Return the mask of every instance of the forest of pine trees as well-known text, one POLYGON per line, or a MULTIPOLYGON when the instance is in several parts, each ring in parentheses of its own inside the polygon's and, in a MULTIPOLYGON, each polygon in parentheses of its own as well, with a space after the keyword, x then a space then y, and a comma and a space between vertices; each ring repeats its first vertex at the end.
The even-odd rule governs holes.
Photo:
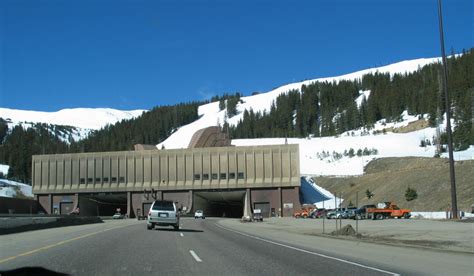
MULTIPOLYGON (((263 113, 245 109, 242 120, 235 126, 229 126, 227 121, 223 122, 225 131, 233 138, 296 137, 316 137, 337 135, 346 131, 362 127, 370 129, 374 123, 383 118, 392 121, 397 121, 404 110, 413 115, 428 114, 429 123, 434 126, 445 112, 444 97, 440 91, 441 85, 440 80, 441 64, 431 64, 409 74, 397 74, 392 77, 388 74, 377 73, 365 75, 361 80, 333 82, 319 82, 301 87, 301 91, 293 90, 279 96, 268 111, 263 113), (371 90, 370 97, 358 107, 355 101, 361 90, 371 90)), ((33 154, 43 154, 132 150, 135 143, 156 144, 167 138, 179 127, 198 119, 198 106, 207 102, 192 102, 190 103, 157 107, 135 119, 122 121, 91 133, 88 138, 78 142, 61 140, 57 134, 67 128, 41 124, 37 124, 32 128, 15 127, 9 131, 5 121, 0 119, 0 163, 10 165, 9 177, 29 184, 31 177, 31 159, 33 154)), ((472 126, 474 94, 474 54, 472 49, 456 57, 448 59, 448 87, 455 125, 453 134, 455 149, 462 150, 474 144, 474 131, 472 126)), ((226 109, 227 119, 237 115, 237 107, 241 100, 241 95, 237 93, 233 95, 214 96, 211 101, 219 101, 220 110, 226 109)))
MULTIPOLYGON (((388 74, 377 73, 364 75, 361 80, 333 82, 317 82, 310 85, 301 87, 301 91, 289 91, 285 94, 280 95, 272 105, 269 111, 263 113, 250 110, 244 112, 243 117, 236 126, 230 127, 231 138, 235 139, 244 138, 330 136, 341 134, 346 131, 362 127, 370 129, 377 120, 397 121, 403 111, 407 110, 410 115, 427 114, 431 125, 435 125, 445 111, 445 100, 444 95, 441 91, 441 64, 431 64, 409 74, 396 74, 392 77, 388 74), (371 90, 370 97, 362 102, 359 108, 355 101, 361 90, 371 90)), ((455 122, 453 137, 455 149, 460 150, 466 149, 470 145, 474 144, 474 132, 472 128, 472 124, 474 93, 474 52, 465 50, 460 56, 448 59, 448 88, 452 110, 452 117, 455 122)))

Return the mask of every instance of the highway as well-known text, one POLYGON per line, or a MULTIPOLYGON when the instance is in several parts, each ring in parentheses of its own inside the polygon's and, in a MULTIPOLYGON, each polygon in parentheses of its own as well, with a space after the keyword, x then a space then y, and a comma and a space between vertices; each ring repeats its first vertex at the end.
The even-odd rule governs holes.
POLYGON ((258 238, 219 226, 216 219, 195 220, 190 218, 182 218, 180 231, 175 231, 170 227, 159 227, 154 230, 146 230, 145 222, 134 220, 108 221, 106 223, 48 229, 0 236, 0 272, 26 266, 39 266, 53 271, 76 275, 142 275, 146 274, 185 275, 355 275, 393 275, 398 273, 376 265, 362 264, 319 254, 313 250, 293 246, 281 241, 272 241, 258 238))

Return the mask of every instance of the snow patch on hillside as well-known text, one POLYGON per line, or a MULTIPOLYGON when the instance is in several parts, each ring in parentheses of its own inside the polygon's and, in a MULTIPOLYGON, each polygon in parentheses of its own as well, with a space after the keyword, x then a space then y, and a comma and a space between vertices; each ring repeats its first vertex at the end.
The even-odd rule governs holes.
POLYGON ((8 173, 9 167, 8 165, 0 164, 0 173, 4 175, 5 177, 8 173))
POLYGON ((32 187, 29 185, 5 179, 0 179, 0 197, 7 197, 14 198, 18 196, 18 191, 21 191, 22 194, 27 197, 33 198, 32 187))
POLYGON ((364 99, 367 101, 370 95, 371 91, 369 90, 364 90, 366 91, 360 90, 359 92, 359 96, 356 100, 357 107, 360 108, 364 99))

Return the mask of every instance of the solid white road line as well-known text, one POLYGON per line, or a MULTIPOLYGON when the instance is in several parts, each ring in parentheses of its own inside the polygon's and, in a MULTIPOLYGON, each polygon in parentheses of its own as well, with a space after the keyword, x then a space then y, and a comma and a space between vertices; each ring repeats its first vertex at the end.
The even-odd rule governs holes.
POLYGON ((183 237, 185 235, 182 233, 180 233, 180 236, 183 237))
POLYGON ((357 263, 342 259, 322 254, 295 247, 284 244, 283 244, 262 238, 255 236, 254 236, 238 231, 227 228, 216 223, 215 225, 220 228, 229 231, 248 237, 272 244, 280 246, 298 251, 305 253, 310 254, 321 257, 338 261, 349 264, 368 269, 388 274, 396 276, 399 276, 400 274, 372 267, 357 263))
POLYGON ((189 251, 190 253, 197 262, 202 262, 202 261, 196 253, 192 250, 189 251))

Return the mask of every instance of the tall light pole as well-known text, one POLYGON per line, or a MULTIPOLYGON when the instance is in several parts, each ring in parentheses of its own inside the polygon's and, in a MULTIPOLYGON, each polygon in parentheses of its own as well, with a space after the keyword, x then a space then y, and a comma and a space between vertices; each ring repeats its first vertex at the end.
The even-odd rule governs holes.
POLYGON ((438 0, 438 7, 439 29, 440 39, 442 60, 443 66, 443 87, 445 98, 446 120, 446 128, 448 139, 449 163, 450 170, 451 190, 451 203, 453 219, 458 219, 457 199, 456 192, 455 177, 455 173, 453 153, 452 136, 450 118, 451 120, 450 111, 450 104, 447 86, 447 64, 444 45, 444 39, 443 26, 442 15, 441 0, 438 0))

